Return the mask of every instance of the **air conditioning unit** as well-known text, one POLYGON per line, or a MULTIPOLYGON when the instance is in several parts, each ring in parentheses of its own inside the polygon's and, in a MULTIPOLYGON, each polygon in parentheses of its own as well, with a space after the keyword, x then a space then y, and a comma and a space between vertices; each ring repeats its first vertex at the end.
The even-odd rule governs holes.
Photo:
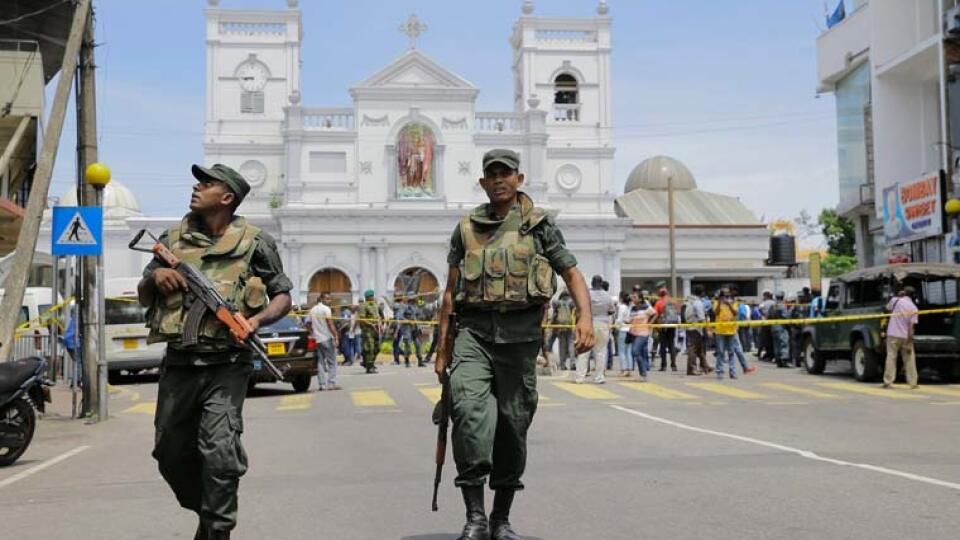
POLYGON ((945 15, 945 36, 949 38, 960 38, 960 4, 948 10, 945 15))

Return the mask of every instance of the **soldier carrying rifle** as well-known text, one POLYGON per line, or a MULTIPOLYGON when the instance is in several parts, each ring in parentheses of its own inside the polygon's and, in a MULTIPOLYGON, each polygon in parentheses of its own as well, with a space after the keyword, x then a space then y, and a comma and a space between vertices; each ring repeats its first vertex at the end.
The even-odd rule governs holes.
POLYGON ((519 540, 508 519, 515 492, 524 488, 521 478, 526 464, 526 436, 537 405, 536 358, 541 345, 541 322, 543 309, 556 290, 555 272, 561 275, 576 303, 578 316, 575 331, 577 354, 592 349, 595 338, 586 283, 555 222, 543 209, 535 207, 529 196, 519 190, 524 181, 518 153, 510 150, 491 150, 483 156, 483 177, 478 180, 490 200, 460 220, 453 233, 448 258, 449 272, 440 315, 440 342, 435 369, 441 383, 448 385, 451 408, 453 454, 458 473, 455 483, 462 491, 467 520, 460 540, 519 540), (488 520, 484 507, 484 485, 487 480, 495 493, 493 508, 488 520), (456 324, 449 323, 455 309, 456 324))
MULTIPOLYGON (((140 303, 148 308, 149 342, 168 342, 162 365, 155 422, 156 434, 153 455, 163 476, 183 507, 193 511, 200 517, 195 539, 228 539, 237 522, 237 494, 240 478, 247 471, 247 458, 241 443, 242 409, 253 365, 251 350, 240 344, 235 330, 208 312, 197 329, 185 324, 193 304, 200 301, 185 277, 175 269, 165 267, 159 255, 146 266, 138 288, 140 303)), ((245 332, 255 332, 258 327, 282 318, 290 309, 292 284, 283 271, 274 238, 234 213, 251 188, 244 178, 230 167, 218 164, 209 168, 193 165, 192 172, 197 181, 193 188, 188 213, 179 225, 166 231, 158 240, 181 262, 195 268, 226 302, 240 313, 239 320, 246 319, 245 332)))

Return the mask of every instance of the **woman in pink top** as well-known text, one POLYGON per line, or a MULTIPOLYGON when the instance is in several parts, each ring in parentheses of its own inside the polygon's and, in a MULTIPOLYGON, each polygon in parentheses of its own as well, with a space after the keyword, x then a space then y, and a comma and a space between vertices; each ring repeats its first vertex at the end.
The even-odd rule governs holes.
POLYGON ((631 344, 632 355, 638 367, 640 374, 640 381, 643 382, 650 368, 649 343, 651 331, 650 322, 657 312, 646 300, 634 293, 630 316, 630 328, 629 332, 633 340, 631 344))

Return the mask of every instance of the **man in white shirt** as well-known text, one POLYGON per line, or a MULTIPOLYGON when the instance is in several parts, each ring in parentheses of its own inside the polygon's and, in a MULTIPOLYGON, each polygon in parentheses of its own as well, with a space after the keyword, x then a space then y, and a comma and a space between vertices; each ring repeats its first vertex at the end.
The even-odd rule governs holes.
POLYGON ((319 302, 309 312, 312 334, 317 344, 318 376, 319 390, 338 390, 342 388, 336 384, 336 354, 339 338, 332 316, 332 310, 330 306, 331 297, 329 293, 323 293, 319 302))

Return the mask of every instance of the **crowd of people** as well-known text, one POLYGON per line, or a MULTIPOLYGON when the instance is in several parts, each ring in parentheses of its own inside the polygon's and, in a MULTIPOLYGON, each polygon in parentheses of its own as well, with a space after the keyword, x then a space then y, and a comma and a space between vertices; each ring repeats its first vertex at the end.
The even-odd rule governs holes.
MULTIPOLYGON (((604 384, 608 371, 616 370, 616 376, 646 381, 651 371, 678 371, 678 357, 686 356, 686 376, 714 375, 719 379, 753 373, 757 369, 747 356, 753 352, 758 360, 773 362, 779 367, 801 366, 799 327, 790 325, 744 327, 737 322, 754 320, 780 320, 822 316, 823 301, 818 292, 805 289, 796 296, 787 298, 783 292, 763 291, 758 302, 744 301, 735 286, 722 287, 711 296, 702 285, 695 285, 691 294, 681 300, 671 295, 666 287, 660 287, 654 295, 638 286, 615 297, 609 295, 609 283, 599 275, 592 277, 590 294, 596 341, 593 350, 578 356, 574 352, 573 326, 577 315, 573 299, 563 290, 544 312, 542 358, 555 370, 573 372, 574 383, 585 383, 590 374, 594 383, 604 384), (661 328, 657 324, 704 323, 716 323, 710 328, 661 328)), ((303 318, 317 343, 320 390, 337 390, 336 366, 362 364, 368 373, 376 373, 375 359, 383 343, 389 343, 394 365, 412 366, 413 357, 418 368, 431 363, 436 348, 437 304, 422 295, 398 296, 389 301, 376 301, 370 296, 365 303, 334 305, 330 294, 325 292, 303 318), (373 358, 365 358, 364 329, 367 333, 368 349, 373 348, 373 358)))
POLYGON ((783 368, 802 365, 799 327, 794 325, 747 326, 737 323, 753 320, 784 320, 823 316, 823 301, 818 291, 806 288, 794 297, 787 298, 783 292, 763 291, 758 302, 744 301, 735 286, 720 287, 711 297, 702 285, 695 285, 691 294, 682 300, 672 296, 666 287, 660 287, 655 296, 638 286, 616 298, 609 296, 609 284, 600 276, 594 276, 591 282, 591 300, 597 344, 592 351, 578 356, 573 353, 572 325, 576 318, 573 302, 565 291, 549 305, 544 317, 543 359, 555 369, 575 371, 574 382, 584 383, 592 372, 594 383, 604 384, 607 370, 617 369, 617 377, 630 378, 636 371, 640 381, 645 381, 659 360, 659 371, 678 371, 677 357, 685 354, 687 376, 715 375, 718 379, 737 379, 738 370, 746 375, 758 369, 751 365, 747 355, 753 351, 759 360, 772 362, 783 368), (708 327, 663 327, 659 325, 682 323, 714 323, 708 327), (713 363, 708 357, 710 350, 714 353, 713 363))

